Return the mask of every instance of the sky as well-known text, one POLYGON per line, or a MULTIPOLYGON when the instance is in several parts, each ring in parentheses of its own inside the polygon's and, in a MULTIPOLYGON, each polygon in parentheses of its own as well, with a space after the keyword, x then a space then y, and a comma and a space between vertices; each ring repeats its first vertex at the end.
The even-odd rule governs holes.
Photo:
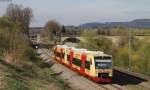
POLYGON ((45 24, 48 20, 55 20, 64 25, 79 25, 84 23, 93 22, 113 22, 126 21, 130 21, 136 19, 150 19, 150 0, 0 0, 0 16, 2 16, 5 14, 7 6, 11 3, 22 5, 25 7, 29 7, 32 8, 34 16, 31 22, 31 26, 44 26, 45 24))

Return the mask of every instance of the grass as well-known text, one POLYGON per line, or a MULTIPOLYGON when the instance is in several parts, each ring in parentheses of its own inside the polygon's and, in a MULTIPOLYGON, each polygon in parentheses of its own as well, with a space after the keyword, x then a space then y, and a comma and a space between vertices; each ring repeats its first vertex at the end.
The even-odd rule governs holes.
POLYGON ((43 64, 44 63, 40 61, 40 59, 35 62, 31 61, 29 61, 25 63, 24 64, 22 67, 19 67, 5 63, 4 61, 0 60, 0 66, 1 66, 4 68, 2 69, 5 75, 4 76, 6 85, 8 86, 4 87, 7 89, 5 90, 71 90, 71 88, 67 85, 69 84, 65 82, 58 77, 50 75, 53 73, 55 73, 48 67, 43 67, 39 66, 43 64))

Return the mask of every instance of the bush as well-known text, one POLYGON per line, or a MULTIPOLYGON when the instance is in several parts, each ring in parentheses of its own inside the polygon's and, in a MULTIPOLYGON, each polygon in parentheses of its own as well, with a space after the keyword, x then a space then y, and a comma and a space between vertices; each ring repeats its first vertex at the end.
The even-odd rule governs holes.
POLYGON ((103 36, 96 36, 96 33, 92 31, 87 31, 89 32, 84 32, 82 35, 83 38, 84 36, 84 41, 82 41, 76 46, 82 48, 87 48, 89 50, 97 50, 105 52, 109 54, 113 54, 112 53, 115 49, 115 47, 110 39, 106 38, 103 36))
MULTIPOLYGON (((149 73, 150 67, 150 42, 147 41, 150 39, 144 39, 140 40, 136 38, 133 37, 132 39, 131 46, 131 60, 132 70, 135 72, 141 73, 147 75, 149 75, 150 77, 150 71, 149 73)), ((129 55, 128 57, 129 51, 128 44, 123 44, 125 45, 121 45, 123 46, 119 48, 118 49, 114 56, 114 65, 117 66, 124 68, 128 68, 129 66, 129 55)))
POLYGON ((124 68, 128 68, 129 64, 129 58, 128 54, 129 56, 128 51, 128 44, 127 44, 123 47, 118 49, 114 56, 114 65, 120 67, 124 68))
POLYGON ((149 73, 150 67, 150 42, 148 42, 148 39, 143 39, 145 40, 139 40, 139 43, 142 45, 137 46, 137 50, 133 51, 132 59, 133 63, 133 71, 142 73, 150 76, 150 71, 149 73))

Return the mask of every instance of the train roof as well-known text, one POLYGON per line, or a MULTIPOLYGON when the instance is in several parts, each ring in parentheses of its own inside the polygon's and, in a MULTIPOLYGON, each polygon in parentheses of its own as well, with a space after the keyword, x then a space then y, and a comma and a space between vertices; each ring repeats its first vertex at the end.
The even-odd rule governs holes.
POLYGON ((99 51, 86 51, 87 54, 90 54, 96 57, 99 56, 108 56, 112 57, 113 56, 103 53, 105 52, 99 51))
POLYGON ((95 54, 103 54, 105 52, 99 51, 86 51, 86 53, 95 54))
POLYGON ((55 45, 58 47, 69 47, 66 45, 55 45))
POLYGON ((103 53, 105 52, 99 51, 88 51, 87 49, 81 48, 70 47, 66 45, 55 45, 58 47, 63 48, 70 49, 76 52, 80 52, 83 53, 90 54, 96 57, 97 56, 107 56, 111 57, 113 56, 103 53))
POLYGON ((56 47, 61 48, 73 48, 66 45, 56 45, 56 47))
POLYGON ((104 52, 100 51, 86 51, 87 54, 97 55, 104 54, 104 52))
POLYGON ((87 49, 85 49, 75 48, 71 50, 78 51, 87 51, 87 49))
POLYGON ((87 51, 87 49, 81 48, 73 48, 72 50, 76 52, 81 52, 82 53, 87 51))

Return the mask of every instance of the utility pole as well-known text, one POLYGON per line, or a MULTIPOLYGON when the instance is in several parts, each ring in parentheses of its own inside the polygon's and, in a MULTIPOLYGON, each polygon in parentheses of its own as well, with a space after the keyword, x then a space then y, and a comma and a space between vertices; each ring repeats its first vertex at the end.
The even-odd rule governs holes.
POLYGON ((60 32, 60 37, 59 35, 60 41, 61 46, 62 45, 62 41, 61 36, 62 32, 60 32))
POLYGON ((129 51, 128 49, 129 53, 128 51, 129 60, 129 64, 128 69, 131 73, 132 72, 132 68, 131 55, 131 36, 132 38, 131 33, 131 29, 129 29, 129 36, 128 34, 129 37, 128 38, 129 42, 128 40, 129 46, 129 51))

